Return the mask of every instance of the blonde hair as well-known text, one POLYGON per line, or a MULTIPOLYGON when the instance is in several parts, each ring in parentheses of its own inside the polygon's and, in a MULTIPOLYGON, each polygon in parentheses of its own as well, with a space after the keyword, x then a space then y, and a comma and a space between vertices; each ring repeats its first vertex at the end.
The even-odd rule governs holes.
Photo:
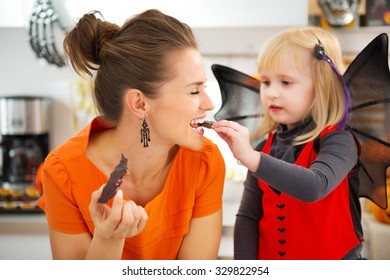
MULTIPOLYGON (((288 55, 293 57, 298 71, 307 71, 307 67, 300 58, 302 53, 307 51, 313 54, 312 58, 310 71, 313 80, 315 95, 312 107, 309 113, 316 125, 312 130, 303 135, 298 136, 293 143, 296 145, 303 144, 315 139, 322 131, 326 126, 338 124, 342 120, 344 113, 346 100, 343 85, 337 74, 325 60, 320 60, 314 56, 314 49, 316 44, 321 43, 327 56, 331 59, 341 74, 345 72, 345 67, 343 63, 340 43, 337 37, 328 31, 318 27, 307 26, 303 27, 294 27, 281 32, 268 40, 258 58, 258 72, 261 78, 261 73, 265 68, 282 69, 283 62, 288 55)), ((254 133, 254 138, 258 137, 262 137, 275 130, 277 125, 267 113, 261 126, 258 131, 254 133)))

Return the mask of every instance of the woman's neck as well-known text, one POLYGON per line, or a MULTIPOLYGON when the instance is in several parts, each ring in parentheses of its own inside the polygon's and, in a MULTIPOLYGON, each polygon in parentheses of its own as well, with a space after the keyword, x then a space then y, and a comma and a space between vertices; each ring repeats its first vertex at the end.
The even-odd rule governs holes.
POLYGON ((115 128, 95 134, 91 136, 90 144, 87 150, 87 155, 102 172, 108 177, 117 165, 122 153, 128 160, 128 171, 123 179, 124 183, 121 187, 125 195, 140 205, 144 205, 162 191, 169 172, 179 148, 176 144, 172 147, 159 145, 157 140, 148 147, 144 148, 139 139, 132 138, 115 128))

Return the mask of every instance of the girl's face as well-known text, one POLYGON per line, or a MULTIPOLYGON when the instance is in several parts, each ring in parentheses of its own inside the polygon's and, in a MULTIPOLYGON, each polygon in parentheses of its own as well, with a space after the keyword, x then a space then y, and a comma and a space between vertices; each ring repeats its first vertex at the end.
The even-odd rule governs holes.
POLYGON ((204 132, 203 128, 196 125, 197 122, 203 122, 207 111, 214 109, 214 105, 205 90, 206 77, 203 59, 197 50, 188 48, 181 51, 172 53, 168 59, 174 70, 175 75, 174 79, 163 85, 160 89, 160 97, 150 100, 150 109, 148 113, 147 118, 151 131, 151 145, 166 145, 171 146, 177 144, 195 150, 199 150, 203 145, 202 136, 204 132))
POLYGON ((292 128, 302 121, 309 113, 313 103, 315 94, 314 87, 310 71, 311 54, 308 52, 304 52, 297 54, 292 54, 287 57, 279 69, 264 69, 260 74, 261 83, 260 90, 261 102, 266 113, 267 111, 274 121, 281 124, 287 125, 288 129, 292 128), (306 69, 300 72, 294 63, 294 59, 299 59, 308 66, 303 68, 306 69))

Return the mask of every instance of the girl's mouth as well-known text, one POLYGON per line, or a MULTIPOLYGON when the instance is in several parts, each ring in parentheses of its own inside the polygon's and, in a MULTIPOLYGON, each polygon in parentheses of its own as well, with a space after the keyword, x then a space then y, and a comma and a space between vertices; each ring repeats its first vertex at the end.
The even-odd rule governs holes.
POLYGON ((269 108, 270 111, 275 111, 273 112, 278 111, 279 111, 283 108, 275 105, 270 105, 269 108))

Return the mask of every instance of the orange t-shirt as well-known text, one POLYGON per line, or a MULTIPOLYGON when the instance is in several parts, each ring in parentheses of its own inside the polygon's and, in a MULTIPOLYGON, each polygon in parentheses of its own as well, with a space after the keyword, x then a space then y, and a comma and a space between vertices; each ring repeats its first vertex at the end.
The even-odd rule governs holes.
MULTIPOLYGON (((143 231, 135 237, 126 239, 122 259, 176 259, 183 238, 189 231, 189 225, 192 218, 203 217, 214 213, 222 208, 222 196, 225 173, 225 166, 223 158, 217 146, 205 137, 202 150, 194 151, 181 147, 177 153, 162 191, 152 200, 146 204, 145 209, 148 215, 148 221, 143 231)), ((89 135, 95 131, 104 130, 108 128, 100 118, 95 118, 87 127, 74 137, 51 152, 45 160, 43 172, 43 195, 39 202, 39 206, 45 211, 49 226, 58 231, 71 234, 89 232, 93 235, 94 225, 88 209, 92 192, 108 181, 107 176, 100 171, 87 157, 85 153, 88 143, 89 135)))

